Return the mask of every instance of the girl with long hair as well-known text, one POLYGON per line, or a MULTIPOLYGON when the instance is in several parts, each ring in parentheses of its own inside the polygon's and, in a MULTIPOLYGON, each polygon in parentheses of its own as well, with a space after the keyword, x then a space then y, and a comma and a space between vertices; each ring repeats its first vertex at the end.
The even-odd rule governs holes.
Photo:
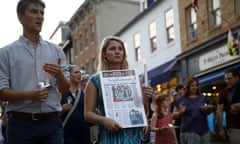
POLYGON ((175 137, 173 129, 174 127, 172 124, 172 115, 169 111, 170 105, 171 105, 171 101, 170 96, 167 95, 167 94, 163 94, 161 95, 157 95, 155 99, 155 109, 154 113, 152 117, 151 124, 151 130, 157 133, 156 134, 155 144, 176 144, 175 137))

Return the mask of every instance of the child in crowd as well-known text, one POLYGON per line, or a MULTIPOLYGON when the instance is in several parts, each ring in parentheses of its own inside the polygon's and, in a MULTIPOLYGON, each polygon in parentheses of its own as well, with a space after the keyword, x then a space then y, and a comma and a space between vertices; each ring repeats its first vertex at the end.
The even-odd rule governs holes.
POLYGON ((175 144, 176 142, 173 129, 172 120, 172 115, 169 111, 170 105, 171 105, 171 101, 170 96, 166 95, 167 94, 163 94, 161 95, 157 95, 155 99, 155 109, 154 113, 152 117, 151 124, 151 130, 157 133, 156 134, 155 144, 175 144))

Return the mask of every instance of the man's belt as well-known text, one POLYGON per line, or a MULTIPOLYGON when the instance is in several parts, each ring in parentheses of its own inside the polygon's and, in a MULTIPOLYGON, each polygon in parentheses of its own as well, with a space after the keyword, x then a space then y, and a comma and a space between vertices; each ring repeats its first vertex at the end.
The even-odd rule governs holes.
POLYGON ((9 111, 11 112, 7 112, 9 118, 18 118, 22 119, 37 120, 46 120, 57 117, 59 116, 59 112, 55 112, 43 113, 29 113, 21 112, 13 111, 9 111))

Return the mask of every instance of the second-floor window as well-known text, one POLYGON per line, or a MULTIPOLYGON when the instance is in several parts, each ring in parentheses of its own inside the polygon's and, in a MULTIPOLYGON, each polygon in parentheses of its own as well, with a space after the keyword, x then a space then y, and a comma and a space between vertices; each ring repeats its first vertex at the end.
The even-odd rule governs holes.
POLYGON ((137 62, 140 61, 141 57, 139 56, 141 56, 140 45, 140 33, 136 33, 134 36, 134 41, 135 55, 135 59, 137 62))
POLYGON ((220 4, 220 0, 211 0, 211 15, 210 13, 211 17, 210 15, 211 19, 211 23, 213 28, 221 25, 222 21, 221 17, 220 4))
POLYGON ((167 10, 165 14, 166 29, 167 35, 167 39, 168 43, 169 43, 175 39, 174 23, 174 15, 172 7, 171 9, 167 10))
POLYGON ((97 69, 97 63, 95 58, 93 58, 92 61, 92 72, 95 73, 97 69))
POLYGON ((85 29, 85 34, 84 32, 85 38, 85 47, 88 47, 88 29, 85 29))
POLYGON ((81 34, 79 37, 79 45, 80 53, 83 49, 83 38, 81 34))
POLYGON ((153 52, 157 50, 157 45, 156 30, 156 22, 152 22, 151 24, 150 22, 149 29, 150 40, 151 46, 151 52, 153 52))
POLYGON ((192 7, 191 5, 187 10, 187 23, 188 27, 187 25, 188 31, 188 38, 191 40, 197 37, 197 32, 196 34, 197 30, 197 20, 196 13, 192 7))
POLYGON ((74 49, 72 48, 70 48, 70 59, 69 63, 71 64, 74 63, 74 49))
POLYGON ((77 56, 79 51, 78 50, 78 40, 76 38, 74 41, 74 48, 75 46, 74 50, 75 48, 74 53, 75 51, 75 56, 77 56))
POLYGON ((91 23, 90 28, 90 36, 91 42, 94 42, 94 25, 95 24, 91 23))
POLYGON ((142 3, 142 8, 143 10, 147 8, 146 4, 147 6, 147 4, 145 0, 143 0, 142 3))
POLYGON ((89 63, 86 63, 85 72, 88 73, 89 73, 89 63))

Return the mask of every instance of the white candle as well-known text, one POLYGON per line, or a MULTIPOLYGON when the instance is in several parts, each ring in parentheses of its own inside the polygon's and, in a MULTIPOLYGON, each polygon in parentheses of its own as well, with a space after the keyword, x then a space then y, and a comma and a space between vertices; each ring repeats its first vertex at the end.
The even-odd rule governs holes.
POLYGON ((147 67, 147 63, 144 58, 144 80, 145 86, 148 86, 148 80, 147 67))

